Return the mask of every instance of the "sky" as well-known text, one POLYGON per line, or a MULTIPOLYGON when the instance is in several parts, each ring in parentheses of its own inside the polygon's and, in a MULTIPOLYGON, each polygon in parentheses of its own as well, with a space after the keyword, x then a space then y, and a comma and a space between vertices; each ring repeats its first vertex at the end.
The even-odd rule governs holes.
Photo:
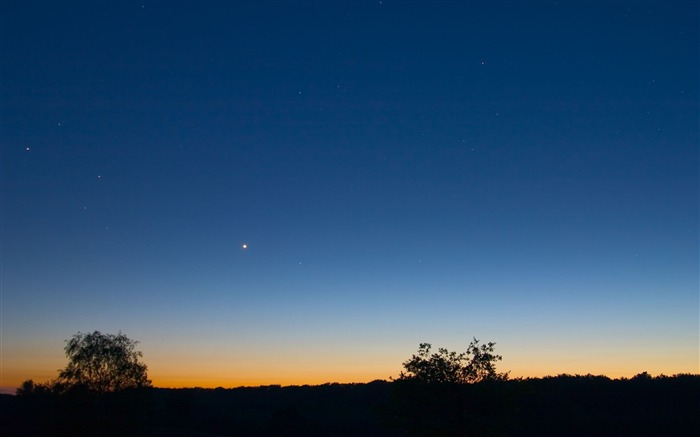
POLYGON ((421 342, 463 352, 472 338, 496 342, 500 370, 525 378, 576 372, 629 377, 646 370, 652 374, 700 373, 699 239, 699 4, 695 1, 632 1, 296 2, 4 1, 1 12, 1 387, 9 393, 24 380, 46 381, 65 365, 64 342, 77 332, 123 333, 136 341, 156 387, 201 387, 367 381, 396 377, 421 342))

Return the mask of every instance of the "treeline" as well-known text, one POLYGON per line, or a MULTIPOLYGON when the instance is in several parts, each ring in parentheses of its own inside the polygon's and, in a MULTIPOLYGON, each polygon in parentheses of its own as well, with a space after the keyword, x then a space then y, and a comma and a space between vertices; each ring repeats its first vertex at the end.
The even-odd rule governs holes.
POLYGON ((498 436, 539 435, 586 436, 653 435, 700 436, 700 375, 684 375, 652 377, 644 373, 630 379, 611 379, 600 376, 565 375, 533 379, 491 380, 470 384, 448 383, 427 383, 413 378, 390 382, 378 381, 366 384, 328 384, 316 386, 265 387, 226 389, 162 389, 146 387, 99 394, 86 390, 75 390, 59 393, 41 390, 16 396, 3 395, 0 407, 3 435, 60 435, 209 436, 213 435, 250 436, 282 435, 286 436, 345 435, 383 436, 437 435, 446 436, 493 435, 498 436))
POLYGON ((130 339, 120 332, 116 335, 96 332, 78 333, 66 342, 67 366, 52 380, 36 384, 31 380, 24 381, 15 396, 2 396, 0 428, 4 435, 137 436, 342 436, 502 436, 536 435, 541 436, 700 435, 700 374, 652 377, 646 373, 627 379, 614 380, 599 376, 562 375, 550 378, 510 380, 508 372, 498 372, 495 365, 503 358, 495 352, 493 342, 482 344, 475 337, 461 353, 442 348, 433 351, 430 343, 420 343, 417 353, 403 363, 404 370, 394 382, 378 381, 367 384, 332 384, 291 387, 272 386, 230 389, 157 389, 152 387, 136 341, 130 339))

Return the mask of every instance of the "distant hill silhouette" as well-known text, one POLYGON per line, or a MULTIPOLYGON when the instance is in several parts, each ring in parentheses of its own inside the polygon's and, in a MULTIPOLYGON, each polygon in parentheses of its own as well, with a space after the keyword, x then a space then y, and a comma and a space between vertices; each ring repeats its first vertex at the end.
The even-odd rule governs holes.
POLYGON ((327 384, 316 386, 269 386, 229 389, 169 389, 147 388, 100 395, 85 393, 31 396, 0 395, 3 435, 51 435, 220 436, 322 436, 491 435, 631 436, 650 435, 700 436, 700 375, 681 375, 655 378, 642 374, 632 379, 613 380, 599 376, 562 375, 555 377, 493 381, 471 384, 428 384, 413 380, 388 382, 378 381, 366 384, 327 384))

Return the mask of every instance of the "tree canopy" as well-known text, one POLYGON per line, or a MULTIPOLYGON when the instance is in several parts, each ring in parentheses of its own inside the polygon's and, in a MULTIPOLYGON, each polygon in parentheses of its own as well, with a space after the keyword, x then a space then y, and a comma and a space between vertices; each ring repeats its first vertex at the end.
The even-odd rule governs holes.
POLYGON ((473 338, 465 352, 459 353, 443 348, 439 348, 437 353, 431 353, 431 343, 420 343, 417 355, 413 355, 410 359, 403 363, 405 371, 400 373, 399 380, 416 380, 428 383, 474 383, 489 380, 504 380, 508 379, 508 372, 499 374, 496 370, 496 361, 502 360, 502 356, 495 354, 494 350, 495 342, 479 345, 479 340, 473 338))
POLYGON ((143 354, 135 349, 138 342, 130 339, 120 332, 116 335, 95 331, 87 334, 79 332, 70 339, 66 341, 65 352, 69 360, 67 367, 59 372, 59 382, 69 387, 83 387, 91 391, 100 393, 117 391, 128 388, 143 387, 151 386, 151 382, 147 377, 147 366, 139 360, 143 354))

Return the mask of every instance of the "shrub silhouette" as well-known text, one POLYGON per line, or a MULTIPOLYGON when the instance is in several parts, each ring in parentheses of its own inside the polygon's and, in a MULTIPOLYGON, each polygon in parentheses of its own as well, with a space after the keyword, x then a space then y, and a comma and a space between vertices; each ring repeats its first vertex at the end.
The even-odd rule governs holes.
POLYGON ((497 373, 495 363, 503 358, 499 355, 494 354, 495 342, 479 345, 479 340, 473 338, 465 352, 459 353, 442 348, 438 349, 437 353, 431 353, 431 343, 420 343, 417 355, 413 355, 410 359, 403 363, 406 373, 402 371, 399 376, 398 380, 415 380, 427 383, 473 383, 491 380, 508 380, 508 373, 497 373))

